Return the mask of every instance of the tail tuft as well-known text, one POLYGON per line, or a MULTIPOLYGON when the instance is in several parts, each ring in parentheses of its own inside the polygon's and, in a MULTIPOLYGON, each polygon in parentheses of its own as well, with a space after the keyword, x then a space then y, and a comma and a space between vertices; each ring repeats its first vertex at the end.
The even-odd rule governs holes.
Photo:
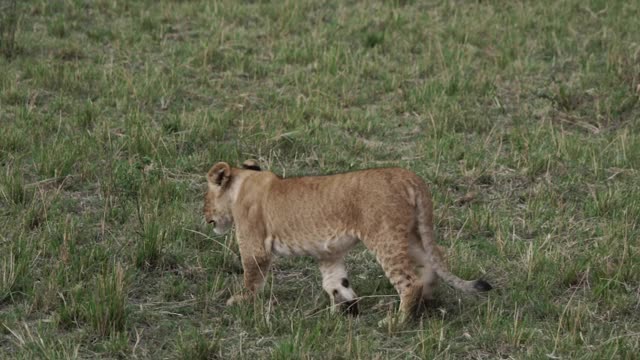
POLYGON ((492 290, 493 287, 487 282, 483 280, 479 279, 474 282, 473 287, 476 291, 481 292, 486 292, 492 290))
POLYGON ((244 161, 242 165, 242 168, 248 170, 261 171, 261 169, 258 162, 256 160, 252 159, 247 159, 249 160, 244 161))

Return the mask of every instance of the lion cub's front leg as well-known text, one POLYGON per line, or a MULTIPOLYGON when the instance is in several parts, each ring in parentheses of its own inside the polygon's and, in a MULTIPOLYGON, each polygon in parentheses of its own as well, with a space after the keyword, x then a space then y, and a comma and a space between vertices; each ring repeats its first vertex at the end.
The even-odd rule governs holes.
POLYGON ((259 291, 263 288, 269 270, 270 260, 268 257, 251 255, 246 256, 242 255, 242 261, 244 273, 244 290, 237 294, 232 295, 227 301, 227 305, 231 305, 237 303, 250 299, 256 296, 259 291))
POLYGON ((269 269, 271 261, 271 253, 264 248, 264 241, 260 240, 259 236, 239 230, 237 235, 244 275, 244 285, 245 289, 241 292, 230 297, 227 301, 227 305, 230 305, 247 300, 254 297, 263 288, 269 269))
POLYGON ((270 266, 270 256, 255 254, 243 254, 241 250, 242 262, 244 274, 244 285, 245 289, 240 293, 232 295, 227 301, 227 305, 231 305, 237 303, 250 299, 256 296, 259 291, 263 288, 270 266))

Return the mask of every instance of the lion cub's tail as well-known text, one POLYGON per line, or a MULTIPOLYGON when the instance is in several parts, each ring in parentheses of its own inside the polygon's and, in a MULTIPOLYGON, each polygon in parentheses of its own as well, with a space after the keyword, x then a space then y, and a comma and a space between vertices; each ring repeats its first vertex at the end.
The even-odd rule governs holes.
POLYGON ((491 290, 492 286, 487 282, 481 279, 468 281, 460 278, 450 272, 442 260, 441 255, 437 249, 433 229, 431 212, 427 211, 432 208, 432 206, 429 194, 421 191, 417 196, 418 219, 417 220, 419 233, 421 238, 423 247, 434 270, 441 279, 453 287, 466 292, 485 292, 491 290))

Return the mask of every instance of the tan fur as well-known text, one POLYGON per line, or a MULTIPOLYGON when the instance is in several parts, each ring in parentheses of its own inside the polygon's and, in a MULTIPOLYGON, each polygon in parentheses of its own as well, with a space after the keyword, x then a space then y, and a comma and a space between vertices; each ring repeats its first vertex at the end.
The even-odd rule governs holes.
POLYGON ((206 221, 214 224, 216 233, 224 233, 234 222, 244 270, 244 281, 247 292, 231 297, 227 303, 245 299, 262 289, 273 255, 307 255, 318 259, 323 279, 323 288, 329 294, 333 308, 337 304, 346 304, 354 310, 357 295, 349 285, 343 259, 346 253, 360 240, 375 256, 400 296, 400 310, 406 316, 422 298, 429 298, 438 277, 456 288, 471 292, 485 291, 492 288, 483 280, 465 281, 448 272, 434 238, 431 193, 423 180, 411 171, 400 168, 386 168, 365 170, 328 176, 314 176, 283 179, 268 171, 249 170, 248 168, 258 169, 256 161, 246 161, 242 168, 232 168, 226 163, 216 163, 208 173, 208 191, 205 197, 204 213, 206 221))

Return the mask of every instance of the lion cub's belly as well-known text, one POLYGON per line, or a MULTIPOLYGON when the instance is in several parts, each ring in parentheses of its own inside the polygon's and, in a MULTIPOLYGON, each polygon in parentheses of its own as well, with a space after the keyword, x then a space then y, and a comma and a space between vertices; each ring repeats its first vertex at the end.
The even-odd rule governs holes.
POLYGON ((321 258, 330 256, 343 254, 353 247, 358 241, 358 237, 347 235, 340 235, 321 240, 300 239, 292 240, 276 237, 272 237, 266 241, 272 243, 271 249, 273 253, 283 256, 312 256, 317 258, 321 258))

